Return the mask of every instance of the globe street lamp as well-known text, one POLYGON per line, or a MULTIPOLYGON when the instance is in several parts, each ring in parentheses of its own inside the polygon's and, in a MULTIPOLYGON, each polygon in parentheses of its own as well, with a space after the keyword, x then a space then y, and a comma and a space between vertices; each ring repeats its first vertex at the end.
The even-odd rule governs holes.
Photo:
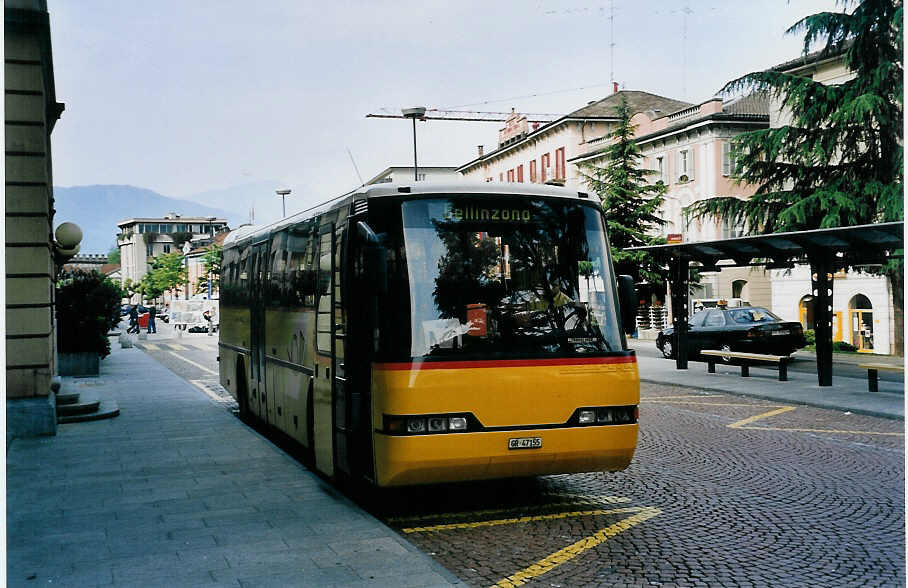
POLYGON ((418 181, 417 151, 416 138, 416 120, 419 119, 424 120, 424 116, 426 111, 426 107, 413 107, 402 109, 402 115, 406 118, 410 118, 413 122, 413 139, 414 161, 414 180, 418 181))
POLYGON ((291 189, 279 189, 275 191, 277 195, 281 196, 282 200, 282 217, 286 217, 285 201, 285 197, 291 193, 291 189))

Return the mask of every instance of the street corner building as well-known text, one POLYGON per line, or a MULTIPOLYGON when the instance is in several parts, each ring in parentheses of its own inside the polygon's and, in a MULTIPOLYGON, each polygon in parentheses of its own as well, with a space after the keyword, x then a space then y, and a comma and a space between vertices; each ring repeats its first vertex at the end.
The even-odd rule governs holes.
POLYGON ((65 106, 56 101, 49 23, 46 0, 6 0, 4 9, 5 109, 5 182, 6 339, 7 437, 56 433, 56 417, 53 394, 51 387, 55 370, 55 329, 53 307, 55 264, 53 230, 54 215, 50 135, 65 106))

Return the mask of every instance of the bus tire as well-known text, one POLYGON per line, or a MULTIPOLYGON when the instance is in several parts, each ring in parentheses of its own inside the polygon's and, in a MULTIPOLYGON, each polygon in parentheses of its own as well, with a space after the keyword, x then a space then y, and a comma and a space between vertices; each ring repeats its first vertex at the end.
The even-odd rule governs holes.
POLYGON ((248 425, 251 421, 251 413, 249 409, 249 405, 248 388, 244 362, 240 359, 237 363, 236 375, 237 389, 237 399, 239 410, 239 419, 248 425))

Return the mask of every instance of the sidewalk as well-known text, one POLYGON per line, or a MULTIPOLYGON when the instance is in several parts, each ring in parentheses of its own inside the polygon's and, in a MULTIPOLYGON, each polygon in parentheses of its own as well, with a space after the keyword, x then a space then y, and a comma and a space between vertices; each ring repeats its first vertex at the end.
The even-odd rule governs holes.
MULTIPOLYGON (((675 361, 662 358, 646 357, 638 354, 638 363, 641 380, 645 382, 682 386, 759 398, 789 404, 798 404, 888 418, 904 419, 904 379, 900 382, 879 381, 879 392, 869 393, 866 375, 861 378, 833 375, 832 387, 819 387, 815 373, 803 373, 788 369, 788 382, 778 382, 778 371, 773 368, 750 367, 751 376, 746 378, 740 376, 740 367, 717 364, 715 374, 708 374, 706 362, 690 361, 687 370, 676 370, 675 361)), ((648 347, 655 349, 655 341, 630 339, 628 343, 629 347, 637 349, 648 347)), ((799 351, 796 355, 815 362, 815 355, 799 351)), ((898 363, 898 358, 887 358, 889 363, 898 363)), ((844 362, 857 363, 857 359, 846 358, 844 362)), ((860 357, 860 361, 867 361, 868 357, 860 357)))
POLYGON ((453 575, 210 399, 138 349, 122 349, 113 339, 112 354, 102 362, 100 378, 64 378, 63 390, 89 390, 118 402, 122 414, 111 420, 60 425, 57 437, 14 440, 7 454, 7 580, 9 586, 290 586, 397 587, 450 586, 460 583, 453 575))

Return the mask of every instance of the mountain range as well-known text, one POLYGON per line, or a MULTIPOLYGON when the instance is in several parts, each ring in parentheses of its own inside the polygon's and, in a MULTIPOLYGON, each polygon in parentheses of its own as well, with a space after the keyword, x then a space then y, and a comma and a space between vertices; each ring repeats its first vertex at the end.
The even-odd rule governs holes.
POLYGON ((249 221, 251 207, 260 202, 263 210, 255 212, 257 225, 280 217, 280 201, 273 195, 278 182, 256 182, 258 183, 205 192, 178 199, 166 196, 149 189, 126 185, 98 185, 63 187, 54 186, 55 210, 54 225, 69 221, 78 224, 84 232, 80 253, 107 253, 116 246, 117 222, 138 217, 162 217, 170 212, 186 216, 215 216, 227 219, 229 227, 234 228, 249 221))

